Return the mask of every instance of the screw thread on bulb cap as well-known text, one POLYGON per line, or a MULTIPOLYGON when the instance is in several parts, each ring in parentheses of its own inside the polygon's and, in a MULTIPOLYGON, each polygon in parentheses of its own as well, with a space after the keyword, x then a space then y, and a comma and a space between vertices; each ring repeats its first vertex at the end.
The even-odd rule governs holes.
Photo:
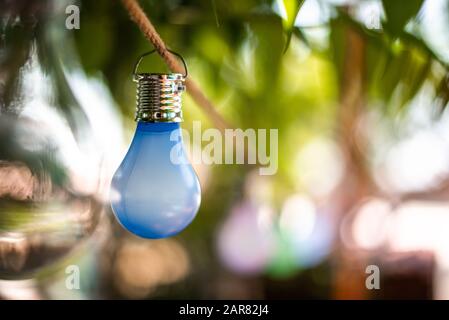
POLYGON ((181 95, 185 88, 184 82, 186 76, 178 73, 167 74, 151 73, 139 73, 134 75, 134 81, 137 82, 137 105, 135 117, 135 121, 154 122, 180 122, 183 120, 182 115, 182 104, 181 95))

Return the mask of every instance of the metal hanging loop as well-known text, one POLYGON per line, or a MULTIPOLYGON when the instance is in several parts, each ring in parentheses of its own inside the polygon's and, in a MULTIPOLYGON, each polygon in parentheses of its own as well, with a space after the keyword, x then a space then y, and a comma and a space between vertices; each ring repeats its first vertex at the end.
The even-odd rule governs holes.
MULTIPOLYGON (((154 49, 141 55, 135 64, 133 70, 133 77, 136 78, 138 68, 141 62, 145 57, 150 55, 157 51, 158 50, 154 49)), ((183 76, 185 79, 188 75, 188 70, 187 65, 184 59, 180 54, 169 49, 167 49, 167 51, 176 56, 182 61, 185 72, 183 76)))

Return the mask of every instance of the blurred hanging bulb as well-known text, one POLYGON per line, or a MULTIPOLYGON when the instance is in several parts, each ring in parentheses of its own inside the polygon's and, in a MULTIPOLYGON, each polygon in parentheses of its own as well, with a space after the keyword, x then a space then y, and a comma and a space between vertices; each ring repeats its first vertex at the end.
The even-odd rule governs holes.
POLYGON ((137 127, 136 132, 129 150, 114 176, 112 181, 111 194, 111 202, 112 208, 117 218, 122 225, 131 232, 145 238, 155 239, 173 236, 183 230, 194 218, 199 208, 201 195, 198 179, 185 153, 179 122, 182 121, 181 102, 180 94, 184 91, 184 82, 186 75, 178 74, 161 74, 135 73, 142 58, 154 51, 141 55, 134 71, 134 78, 138 85, 138 103, 136 115, 137 127))

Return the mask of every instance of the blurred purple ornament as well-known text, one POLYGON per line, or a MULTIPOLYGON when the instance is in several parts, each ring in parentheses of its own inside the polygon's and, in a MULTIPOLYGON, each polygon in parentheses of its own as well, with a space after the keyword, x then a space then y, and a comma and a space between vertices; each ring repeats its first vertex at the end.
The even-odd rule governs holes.
POLYGON ((256 274, 262 272, 270 262, 275 252, 275 236, 273 231, 272 216, 273 211, 269 206, 256 203, 249 201, 243 201, 235 206, 232 210, 228 218, 222 226, 218 234, 218 252, 221 259, 228 268, 237 273, 246 274, 256 274))

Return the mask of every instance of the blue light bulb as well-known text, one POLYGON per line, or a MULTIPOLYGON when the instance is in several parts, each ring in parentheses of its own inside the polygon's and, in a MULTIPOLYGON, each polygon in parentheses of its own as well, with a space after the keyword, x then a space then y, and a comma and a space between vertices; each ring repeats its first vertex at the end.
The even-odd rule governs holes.
POLYGON ((121 225, 131 232, 143 238, 158 239, 172 236, 178 233, 191 223, 199 209, 201 194, 200 187, 197 176, 187 158, 183 144, 179 122, 182 121, 181 100, 181 93, 185 90, 184 83, 187 72, 185 61, 177 53, 171 52, 180 57, 183 62, 186 71, 185 75, 177 73, 168 74, 152 73, 137 73, 138 66, 143 57, 154 52, 154 50, 141 56, 134 68, 134 80, 137 84, 137 105, 136 114, 137 128, 130 147, 124 159, 113 177, 111 187, 111 205, 114 213, 121 225))
POLYGON ((182 141, 179 123, 164 123, 138 122, 136 132, 128 152, 113 178, 111 201, 112 208, 117 218, 122 225, 131 232, 142 237, 154 239, 172 236, 184 229, 195 217, 199 207, 201 195, 200 186, 196 175, 186 156, 182 141))

